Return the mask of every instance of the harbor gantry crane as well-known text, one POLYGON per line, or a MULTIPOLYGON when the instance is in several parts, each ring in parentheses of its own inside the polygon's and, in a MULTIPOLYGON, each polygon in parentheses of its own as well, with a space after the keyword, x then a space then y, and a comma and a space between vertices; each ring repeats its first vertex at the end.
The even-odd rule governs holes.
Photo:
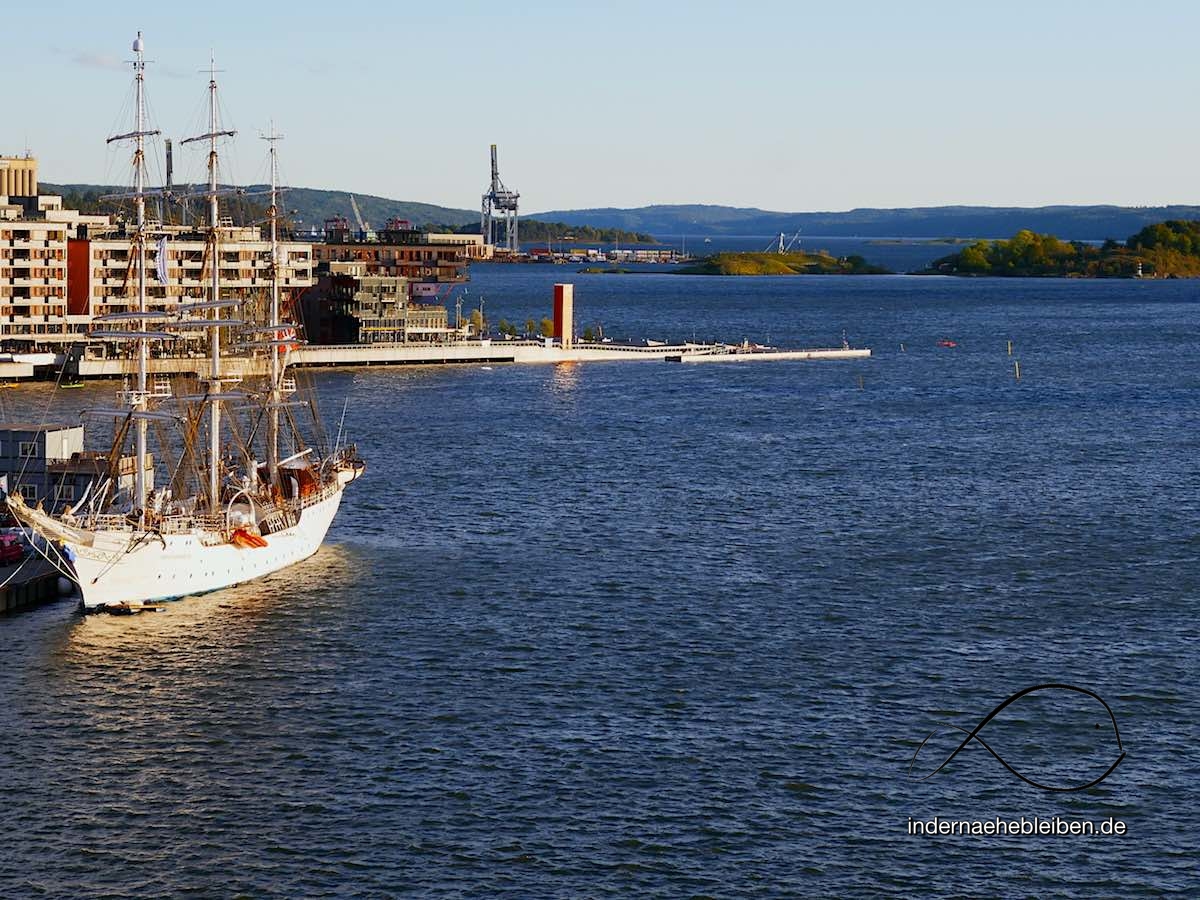
POLYGON ((518 205, 519 193, 505 188, 499 177, 497 157, 497 144, 491 144, 491 182, 489 188, 482 196, 481 223, 481 230, 485 243, 495 246, 495 232, 500 221, 504 221, 505 231, 504 248, 511 253, 519 251, 518 232, 518 205))

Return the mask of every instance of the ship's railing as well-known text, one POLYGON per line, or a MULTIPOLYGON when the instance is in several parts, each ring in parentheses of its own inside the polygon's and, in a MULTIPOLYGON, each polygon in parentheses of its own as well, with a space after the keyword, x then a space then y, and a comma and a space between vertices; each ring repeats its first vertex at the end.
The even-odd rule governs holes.
MULTIPOLYGON (((226 528, 224 516, 218 515, 204 515, 174 515, 151 519, 147 524, 149 530, 167 534, 183 533, 200 529, 216 532, 224 532, 226 528)), ((88 527, 92 530, 120 531, 125 530, 143 530, 129 517, 117 514, 99 514, 88 518, 88 527)))
POLYGON ((191 516, 169 516, 154 522, 152 526, 165 533, 178 533, 201 529, 212 532, 224 532, 227 527, 224 515, 193 515, 191 516))
POLYGON ((327 499, 335 494, 339 489, 337 483, 333 482, 325 485, 315 492, 292 501, 293 508, 298 511, 315 505, 327 499))
MULTIPOLYGON (((224 535, 231 529, 224 515, 201 514, 157 516, 150 516, 144 528, 138 526, 134 517, 118 514, 96 514, 86 518, 86 528, 96 531, 148 531, 166 534, 176 534, 202 530, 224 535)), ((288 501, 287 509, 276 508, 269 511, 263 521, 270 521, 272 525, 279 524, 279 518, 286 528, 294 524, 289 513, 294 514, 332 497, 340 488, 335 480, 324 484, 314 493, 288 501)))
POLYGON ((258 521, 259 530, 262 535, 272 534, 294 526, 298 519, 296 511, 285 507, 276 506, 258 521))
POLYGON ((91 530, 117 531, 122 530, 132 530, 134 526, 124 515, 99 514, 88 517, 85 521, 87 526, 91 530))

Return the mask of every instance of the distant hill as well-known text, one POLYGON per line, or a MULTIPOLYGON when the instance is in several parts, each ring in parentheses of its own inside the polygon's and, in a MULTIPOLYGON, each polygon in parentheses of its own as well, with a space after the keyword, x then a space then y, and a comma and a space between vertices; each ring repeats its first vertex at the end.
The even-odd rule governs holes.
MULTIPOLYGON (((457 226, 479 222, 480 214, 478 210, 456 209, 418 202, 395 200, 371 195, 353 194, 365 219, 374 227, 382 227, 388 219, 395 217, 408 220, 417 225, 431 224, 457 226)), ((355 224, 348 193, 306 188, 291 188, 286 192, 284 204, 289 211, 297 210, 290 218, 305 226, 319 225, 327 218, 341 214, 355 224)))
MULTIPOLYGON (((448 208, 430 204, 396 200, 364 194, 353 194, 364 217, 371 226, 380 228, 389 218, 396 217, 408 220, 418 225, 433 224, 451 226, 458 226, 479 222, 479 211, 448 208)), ((301 188, 288 188, 282 204, 288 217, 297 225, 306 229, 314 225, 320 226, 326 218, 341 215, 355 223, 348 192, 301 188)), ((82 197, 129 191, 129 186, 110 186, 87 184, 59 184, 41 183, 41 192, 82 197)), ((254 195, 266 190, 266 185, 246 186, 247 195, 254 195)), ((261 194, 252 198, 261 203, 266 203, 261 194)))
POLYGON ((768 235, 799 230, 814 236, 908 237, 913 238, 1000 238, 1024 229, 1055 235, 1065 240, 1100 240, 1123 237, 1149 225, 1168 220, 1200 219, 1200 206, 1135 207, 1101 206, 995 207, 965 206, 889 209, 862 208, 844 212, 813 212, 781 213, 752 208, 700 205, 664 205, 629 209, 608 208, 552 211, 534 214, 536 218, 576 225, 623 229, 663 235, 768 235))
MULTIPOLYGON (((917 238, 1003 238, 1024 229, 1068 240, 1099 240, 1120 238, 1162 221, 1200 219, 1200 206, 1128 207, 1106 206, 989 207, 964 206, 888 209, 863 208, 844 212, 781 212, 713 205, 660 205, 632 209, 602 208, 525 213, 523 217, 544 222, 661 235, 765 236, 802 230, 806 235, 917 238)), ((479 212, 362 194, 354 195, 366 220, 376 228, 392 217, 406 219, 417 225, 464 226, 479 222, 479 212)), ((354 221, 348 192, 290 187, 284 198, 285 215, 305 230, 337 214, 354 221)), ((128 191, 128 186, 42 183, 42 192, 82 197, 128 191)), ((262 191, 263 185, 247 187, 248 192, 262 191)), ((263 202, 259 197, 248 197, 255 204, 263 202)))

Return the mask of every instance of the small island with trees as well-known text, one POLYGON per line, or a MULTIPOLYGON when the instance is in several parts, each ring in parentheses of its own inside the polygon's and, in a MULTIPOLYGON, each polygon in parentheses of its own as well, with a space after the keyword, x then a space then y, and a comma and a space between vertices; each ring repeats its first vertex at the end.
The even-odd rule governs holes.
POLYGON ((673 270, 678 274, 747 276, 756 275, 857 274, 891 274, 888 269, 870 264, 861 256, 835 257, 823 250, 814 253, 794 252, 723 252, 701 259, 698 263, 673 270))
POLYGON ((1102 243, 1064 242, 1053 236, 1022 230, 1009 240, 977 240, 956 253, 939 259, 918 274, 936 274, 966 276, 1069 277, 1095 278, 1118 277, 1179 278, 1200 276, 1200 221, 1172 220, 1148 226, 1122 243, 1110 239, 1102 243))
MULTIPOLYGON (((569 225, 564 223, 546 222, 530 218, 521 218, 519 225, 519 234, 522 241, 573 242, 584 245, 593 244, 654 245, 661 243, 652 235, 615 228, 600 228, 583 225, 569 225)), ((445 230, 466 234, 477 234, 481 232, 478 222, 453 228, 446 226, 430 226, 430 230, 445 230)))

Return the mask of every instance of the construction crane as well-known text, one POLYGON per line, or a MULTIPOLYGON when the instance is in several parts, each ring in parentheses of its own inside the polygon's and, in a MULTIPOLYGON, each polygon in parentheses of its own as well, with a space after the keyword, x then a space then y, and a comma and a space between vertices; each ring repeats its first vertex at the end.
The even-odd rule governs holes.
POLYGON ((499 175, 497 157, 497 145, 491 144, 491 180, 489 188, 482 196, 481 221, 481 232, 486 244, 495 245, 496 231, 499 224, 503 220, 505 231, 504 248, 511 253, 519 251, 518 230, 518 205, 519 193, 507 190, 501 181, 499 175))
POLYGON ((365 237, 369 227, 368 223, 365 221, 354 195, 348 195, 353 214, 359 229, 365 237))

